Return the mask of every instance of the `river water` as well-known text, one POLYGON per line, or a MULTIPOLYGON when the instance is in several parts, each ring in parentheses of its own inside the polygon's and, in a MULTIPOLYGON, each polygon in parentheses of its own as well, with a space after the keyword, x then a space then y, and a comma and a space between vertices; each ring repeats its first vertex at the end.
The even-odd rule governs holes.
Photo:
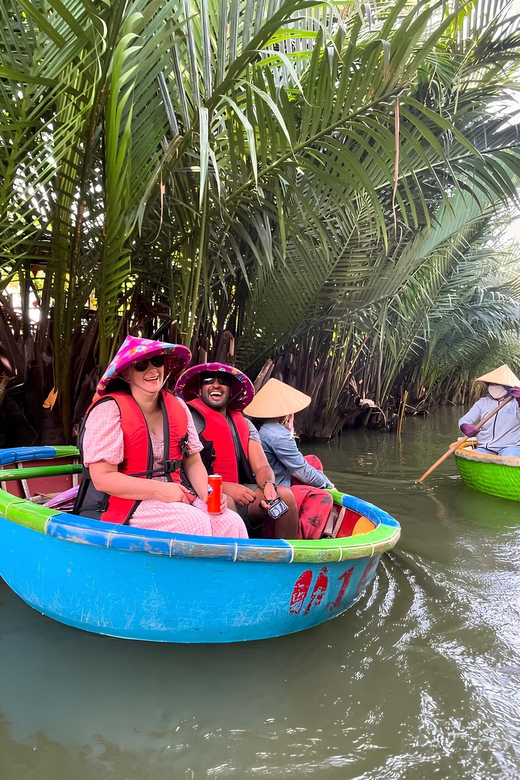
POLYGON ((0 780, 171 780, 197 780, 201 778, 315 777, 343 780, 516 779, 520 777, 520 504, 473 492, 458 479, 453 459, 445 462, 421 486, 414 482, 447 448, 456 435, 457 410, 450 409, 422 418, 406 418, 401 442, 393 435, 369 431, 349 432, 328 445, 313 447, 338 488, 372 501, 394 515, 403 527, 396 554, 383 555, 375 580, 361 600, 344 615, 307 632, 269 641, 219 646, 186 646, 143 644, 92 635, 57 624, 28 608, 0 580, 0 780))

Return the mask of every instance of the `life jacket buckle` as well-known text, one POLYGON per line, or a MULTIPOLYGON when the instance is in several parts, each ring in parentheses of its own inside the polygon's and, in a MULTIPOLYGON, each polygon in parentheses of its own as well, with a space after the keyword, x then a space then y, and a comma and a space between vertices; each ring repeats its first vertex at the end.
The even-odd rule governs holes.
POLYGON ((188 442, 188 434, 187 434, 179 440, 179 445, 182 457, 186 457, 189 455, 188 442))

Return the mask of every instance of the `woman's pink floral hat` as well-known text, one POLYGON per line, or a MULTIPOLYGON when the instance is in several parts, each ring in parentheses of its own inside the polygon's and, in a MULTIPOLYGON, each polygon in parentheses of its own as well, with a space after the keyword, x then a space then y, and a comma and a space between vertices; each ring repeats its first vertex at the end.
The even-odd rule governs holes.
POLYGON ((191 359, 191 351, 185 346, 135 337, 128 335, 99 381, 96 390, 96 396, 101 397, 106 394, 109 383, 134 363, 141 360, 150 359, 159 355, 165 355, 165 377, 171 373, 177 374, 187 366, 191 359))
POLYGON ((228 408, 235 411, 240 411, 252 401, 255 393, 251 380, 243 373, 234 367, 217 362, 194 365, 184 372, 177 381, 174 393, 187 402, 199 396, 200 380, 200 375, 204 373, 226 373, 231 375, 233 381, 228 408))

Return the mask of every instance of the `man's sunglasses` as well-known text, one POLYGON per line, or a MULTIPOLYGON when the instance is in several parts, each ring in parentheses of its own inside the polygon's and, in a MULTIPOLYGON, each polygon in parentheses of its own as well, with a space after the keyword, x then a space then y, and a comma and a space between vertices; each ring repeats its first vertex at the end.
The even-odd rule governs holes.
POLYGON ((164 365, 165 357, 164 355, 159 355, 152 358, 134 362, 132 364, 136 371, 140 372, 144 372, 147 368, 150 362, 154 367, 161 367, 164 365))
POLYGON ((202 377, 202 385, 209 385, 214 384, 217 380, 222 386, 231 387, 233 380, 230 375, 223 373, 222 374, 206 375, 202 377))

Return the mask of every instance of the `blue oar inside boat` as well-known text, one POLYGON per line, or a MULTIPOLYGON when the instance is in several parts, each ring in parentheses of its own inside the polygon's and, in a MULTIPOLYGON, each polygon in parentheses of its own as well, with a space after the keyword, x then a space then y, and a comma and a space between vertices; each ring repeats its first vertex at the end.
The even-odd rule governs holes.
POLYGON ((23 478, 30 489, 32 479, 50 479, 79 472, 82 466, 73 464, 4 469, 36 460, 70 457, 78 452, 74 448, 36 447, 0 451, 0 481, 0 576, 29 606, 58 621, 88 631, 123 638, 166 642, 209 643, 242 641, 275 637, 313 627, 344 612, 359 598, 373 578, 381 554, 395 546, 401 532, 397 521, 378 507, 354 497, 333 490, 333 511, 337 516, 344 508, 360 522, 350 523, 354 535, 342 538, 292 541, 203 537, 168 533, 106 523, 54 510, 7 491, 8 485, 23 478))

